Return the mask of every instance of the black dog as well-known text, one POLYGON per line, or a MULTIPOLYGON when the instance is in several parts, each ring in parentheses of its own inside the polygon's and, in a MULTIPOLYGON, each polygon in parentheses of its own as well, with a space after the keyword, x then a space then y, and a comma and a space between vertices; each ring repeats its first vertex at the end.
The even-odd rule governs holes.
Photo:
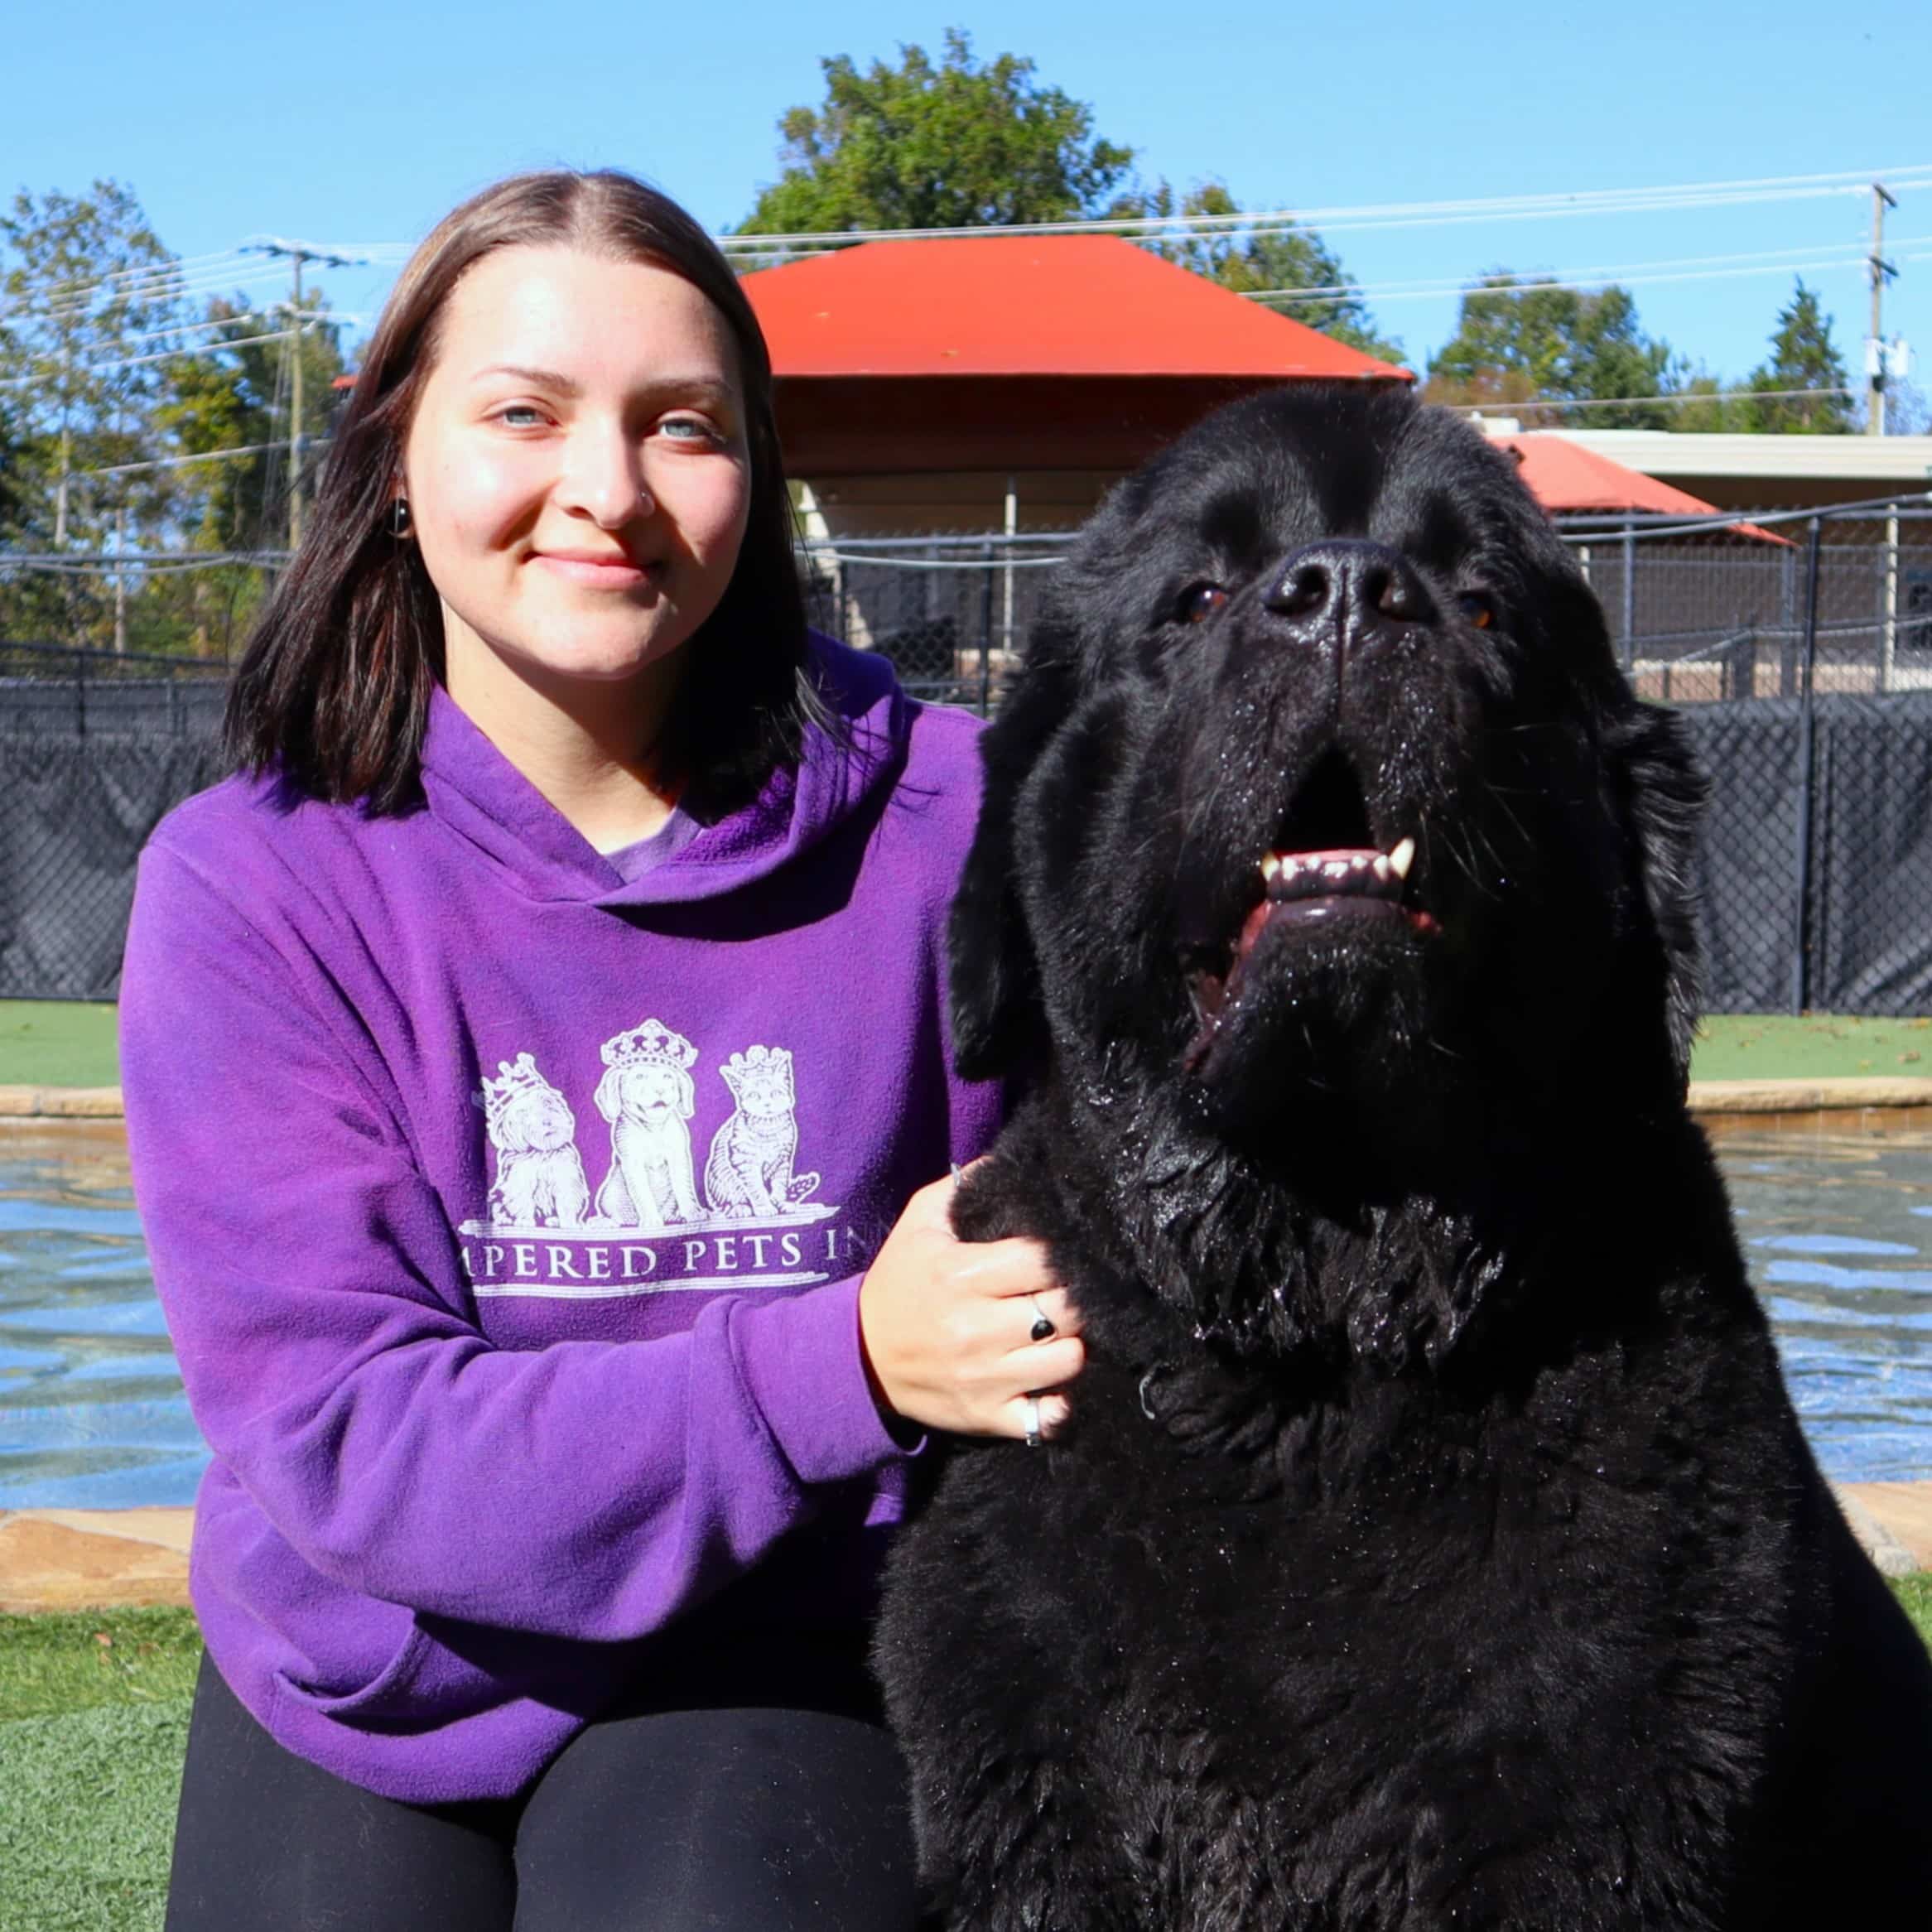
POLYGON ((1257 397, 1221 411, 1115 492, 1084 533, 985 749, 990 788, 952 925, 956 1051, 965 1070, 1029 1083, 995 1156, 960 1192, 962 1234, 1041 1236, 1083 1313, 1091 1359, 1058 1440, 961 1448, 897 1556, 877 1654, 913 1773, 923 1862, 946 1925, 1029 1932, 1790 1928, 1923 1924, 1932 1913, 1932 1665, 1844 1526, 1799 1430, 1707 1146, 1682 1105, 1697 989, 1687 852, 1702 789, 1672 715, 1636 701, 1617 672, 1594 598, 1504 456, 1453 417, 1385 393, 1257 397))

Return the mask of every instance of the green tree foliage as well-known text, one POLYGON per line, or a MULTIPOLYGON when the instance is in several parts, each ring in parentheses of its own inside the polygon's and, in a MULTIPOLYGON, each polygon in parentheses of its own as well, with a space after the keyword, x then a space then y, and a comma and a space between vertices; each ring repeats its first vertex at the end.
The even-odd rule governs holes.
POLYGON ((1509 404, 1530 418, 1588 426, 1671 427, 1672 411, 1641 400, 1589 409, 1539 412, 1537 401, 1654 397, 1666 394, 1673 360, 1668 344, 1645 335, 1630 291, 1616 285, 1592 293, 1497 271, 1463 294, 1457 332, 1430 360, 1424 393, 1429 400, 1453 405, 1509 404))
POLYGON ((1749 414, 1748 427, 1764 432, 1845 434, 1856 426, 1852 401, 1843 394, 1779 395, 1775 392, 1805 389, 1843 390, 1848 382, 1844 365, 1833 340, 1831 318, 1823 312, 1817 293, 1798 280, 1792 300, 1780 311, 1771 340, 1769 359, 1752 372, 1747 386, 1756 393, 1745 406, 1749 414))
POLYGON ((1091 110, 1058 89, 1038 84, 1033 61, 1008 54, 976 64, 965 30, 948 29, 937 65, 918 45, 903 45, 897 68, 878 60, 864 74, 846 55, 822 60, 826 95, 819 107, 794 106, 781 119, 783 174, 761 192, 739 232, 749 234, 1006 224, 1060 219, 1095 212, 1125 176, 1133 151, 1092 136, 1091 110))
MULTIPOLYGON (((156 412, 156 437, 175 460, 181 541, 185 547, 222 552, 281 549, 287 545, 293 356, 299 353, 302 369, 305 487, 311 494, 339 396, 332 384, 344 371, 339 324, 328 318, 325 296, 306 293, 299 339, 285 304, 251 311, 244 297, 210 301, 198 340, 205 351, 171 363, 169 393, 156 412), (181 463, 178 458, 210 453, 206 463, 181 463), (216 341, 233 345, 219 354, 206 353, 216 341)), ((194 654, 225 654, 240 643, 267 587, 258 569, 228 564, 194 572, 171 601, 173 625, 194 654)))
MULTIPOLYGON (((181 307, 174 261, 148 224, 132 190, 104 179, 83 195, 17 194, 0 218, 7 332, 0 348, 0 382, 8 399, 9 434, 21 455, 4 541, 16 547, 97 551, 134 540, 165 511, 156 478, 123 468, 143 455, 144 429, 162 382, 160 359, 178 340, 181 307)), ((26 573, 8 586, 5 620, 10 634, 98 639, 110 609, 98 576, 26 573)))
POLYGON ((1243 211, 1223 182, 1210 180, 1189 190, 1177 202, 1172 185, 1164 180, 1150 190, 1136 190, 1117 197, 1107 212, 1116 218, 1144 218, 1149 221, 1148 244, 1163 257, 1379 359, 1400 364, 1406 361, 1400 343, 1380 335, 1356 286, 1318 234, 1303 228, 1253 229, 1236 226, 1205 231, 1173 226, 1176 216, 1232 218, 1243 211), (1292 291, 1323 290, 1319 296, 1297 298, 1292 291))
POLYGON ((312 471, 340 397, 332 385, 344 372, 339 323, 330 318, 325 296, 306 294, 299 343, 287 333, 292 325, 285 305, 252 311, 244 298, 214 299, 207 306, 200 343, 232 344, 227 354, 183 356, 170 368, 170 393, 157 412, 157 430, 179 455, 246 449, 248 456, 180 466, 190 485, 183 513, 192 519, 190 540, 214 550, 272 549, 286 546, 288 530, 290 412, 293 399, 293 354, 301 356, 304 464, 312 471))
MULTIPOLYGON (((101 181, 84 196, 18 195, 0 219, 0 549, 57 557, 55 563, 0 566, 0 637, 140 650, 223 651, 234 643, 263 587, 261 571, 246 566, 151 568, 138 561, 141 552, 274 548, 287 541, 291 381, 297 345, 286 304, 253 310, 244 300, 213 302, 197 316, 183 298, 175 259, 152 232, 131 189, 101 181), (214 453, 267 444, 238 459, 214 453)), ((319 294, 306 299, 299 344, 311 463, 338 399, 330 383, 343 369, 339 329, 319 294)))

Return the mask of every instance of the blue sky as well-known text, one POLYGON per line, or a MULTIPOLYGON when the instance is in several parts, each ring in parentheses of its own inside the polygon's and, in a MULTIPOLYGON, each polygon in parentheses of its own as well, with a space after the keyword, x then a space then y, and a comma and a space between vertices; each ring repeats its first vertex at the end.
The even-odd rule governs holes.
MULTIPOLYGON (((412 242, 452 203, 503 171, 541 164, 619 165, 648 175, 715 226, 739 218, 778 169, 775 121, 788 105, 819 99, 821 55, 891 56, 905 40, 936 50, 948 23, 968 26, 979 54, 1029 54, 1044 79, 1093 104, 1097 132, 1139 148, 1140 170, 1184 185, 1216 175, 1248 205, 1326 207, 1903 167, 1932 162, 1932 6, 1890 0, 1836 9, 1771 0, 1748 8, 1677 4, 1460 6, 1399 0, 1372 10, 1259 3, 886 7, 844 1, 617 8, 343 0, 328 7, 203 3, 173 19, 148 5, 97 0, 84 9, 30 4, 12 10, 0 70, 0 186, 75 190, 103 174, 132 185, 166 243, 185 257, 215 252, 260 232, 342 242, 412 242)), ((1419 360, 1453 329, 1454 298, 1373 301, 1374 286, 1467 275, 1500 264, 1551 271, 1770 251, 1847 253, 1868 234, 1869 196, 1846 194, 1790 203, 1328 234, 1382 323, 1419 360)), ((1644 323, 1722 375, 1739 376, 1756 361, 1792 278, 1788 270, 1720 279, 1635 282, 1644 323)), ((1916 342, 1919 385, 1932 392, 1932 186, 1904 195, 1887 238, 1925 238, 1887 299, 1886 325, 1916 342)), ((1851 265, 1811 272, 1851 365, 1858 362, 1867 301, 1862 272, 1851 265)), ((373 310, 384 276, 344 271, 326 280, 337 307, 373 310)))

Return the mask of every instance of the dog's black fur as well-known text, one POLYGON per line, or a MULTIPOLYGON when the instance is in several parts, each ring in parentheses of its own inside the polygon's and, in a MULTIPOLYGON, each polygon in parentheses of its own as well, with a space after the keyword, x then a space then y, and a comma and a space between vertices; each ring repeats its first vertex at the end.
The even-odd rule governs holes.
POLYGON ((956 1055, 966 1072, 1024 1079, 1027 1097, 956 1207, 961 1234, 1039 1236, 1083 1314, 1091 1358, 1057 1441, 962 1446, 896 1555, 877 1655, 913 1775, 923 1861, 943 1923, 980 1932, 1747 1929, 1922 1924, 1932 1906, 1932 1667, 1844 1525, 1800 1433, 1708 1148, 1682 1104, 1696 978, 1688 848, 1702 789, 1671 715, 1635 700, 1615 667, 1598 605, 1506 460, 1467 426, 1400 394, 1271 393, 1221 411, 1115 492, 1085 532, 985 748, 989 790, 952 925, 956 1055), (1396 845, 1419 844, 1403 904, 1347 903, 1269 924, 1229 979, 1270 850, 1396 845))

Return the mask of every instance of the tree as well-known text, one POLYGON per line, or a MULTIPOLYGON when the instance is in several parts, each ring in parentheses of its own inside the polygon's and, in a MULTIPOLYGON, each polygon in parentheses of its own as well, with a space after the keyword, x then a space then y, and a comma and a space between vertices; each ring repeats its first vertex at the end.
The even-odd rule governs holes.
POLYGON ((1748 404, 1751 428, 1767 432, 1838 434, 1849 432, 1855 426, 1851 399, 1842 393, 1798 396, 1775 393, 1798 390, 1844 391, 1848 385, 1847 372, 1832 338, 1832 319, 1823 312, 1816 291, 1808 288, 1800 278, 1792 301, 1781 311, 1771 340, 1771 359, 1751 373, 1747 386, 1756 393, 1748 404))
POLYGON ((820 107, 795 106, 781 118, 783 174, 763 190, 738 232, 749 234, 1009 224, 1060 219, 1094 213, 1128 172, 1134 151, 1091 136, 1091 109, 1059 90, 1037 84, 1034 62, 1007 53, 977 65, 965 30, 947 30, 943 57, 937 66, 917 45, 903 45, 896 69, 878 60, 863 75, 847 55, 823 60, 826 95, 820 107))
POLYGON ((1430 361, 1424 394, 1430 400, 1456 405, 1503 402, 1535 418, 1539 414, 1582 426, 1669 427, 1672 412, 1638 401, 1584 410, 1537 412, 1538 401, 1652 397, 1665 395, 1673 359, 1668 344, 1645 335, 1630 291, 1615 285, 1592 293, 1519 277, 1499 269, 1462 296, 1457 331, 1430 361))
MULTIPOLYGON (((338 323, 328 318, 326 297, 308 291, 299 338, 287 333, 295 325, 283 305, 253 311, 244 297, 213 299, 207 306, 198 352, 170 362, 167 394, 156 412, 156 432, 176 480, 178 536, 184 547, 219 552, 281 548, 287 541, 292 357, 299 352, 304 378, 303 433, 312 469, 339 400, 332 383, 344 371, 338 323), (180 461, 204 453, 206 463, 180 461)), ((212 566, 157 585, 145 611, 157 629, 195 655, 226 653, 244 634, 267 590, 261 573, 250 566, 212 566)))
POLYGON ((1170 226, 1177 213, 1183 217, 1236 217, 1242 212, 1227 185, 1212 179, 1198 185, 1182 197, 1177 211, 1173 188, 1164 180, 1150 190, 1139 190, 1118 197, 1107 211, 1116 217, 1146 217, 1149 224, 1149 243, 1163 257, 1374 356, 1398 364, 1405 360, 1400 344, 1380 335, 1364 301, 1338 259, 1313 230, 1297 228, 1192 229, 1170 226), (1289 291, 1323 290, 1319 296, 1298 299, 1289 291))
MULTIPOLYGON (((18 194, 0 217, 0 241, 7 253, 2 288, 9 325, 0 350, 0 375, 13 417, 7 433, 26 454, 15 488, 10 541, 26 547, 100 551, 128 546, 165 510, 166 479, 124 467, 142 457, 160 378, 158 359, 176 344, 182 316, 176 262, 149 226, 132 190, 104 179, 83 195, 18 194)), ((99 575, 26 571, 9 585, 2 619, 10 634, 104 643, 117 634, 108 586, 99 575)))

